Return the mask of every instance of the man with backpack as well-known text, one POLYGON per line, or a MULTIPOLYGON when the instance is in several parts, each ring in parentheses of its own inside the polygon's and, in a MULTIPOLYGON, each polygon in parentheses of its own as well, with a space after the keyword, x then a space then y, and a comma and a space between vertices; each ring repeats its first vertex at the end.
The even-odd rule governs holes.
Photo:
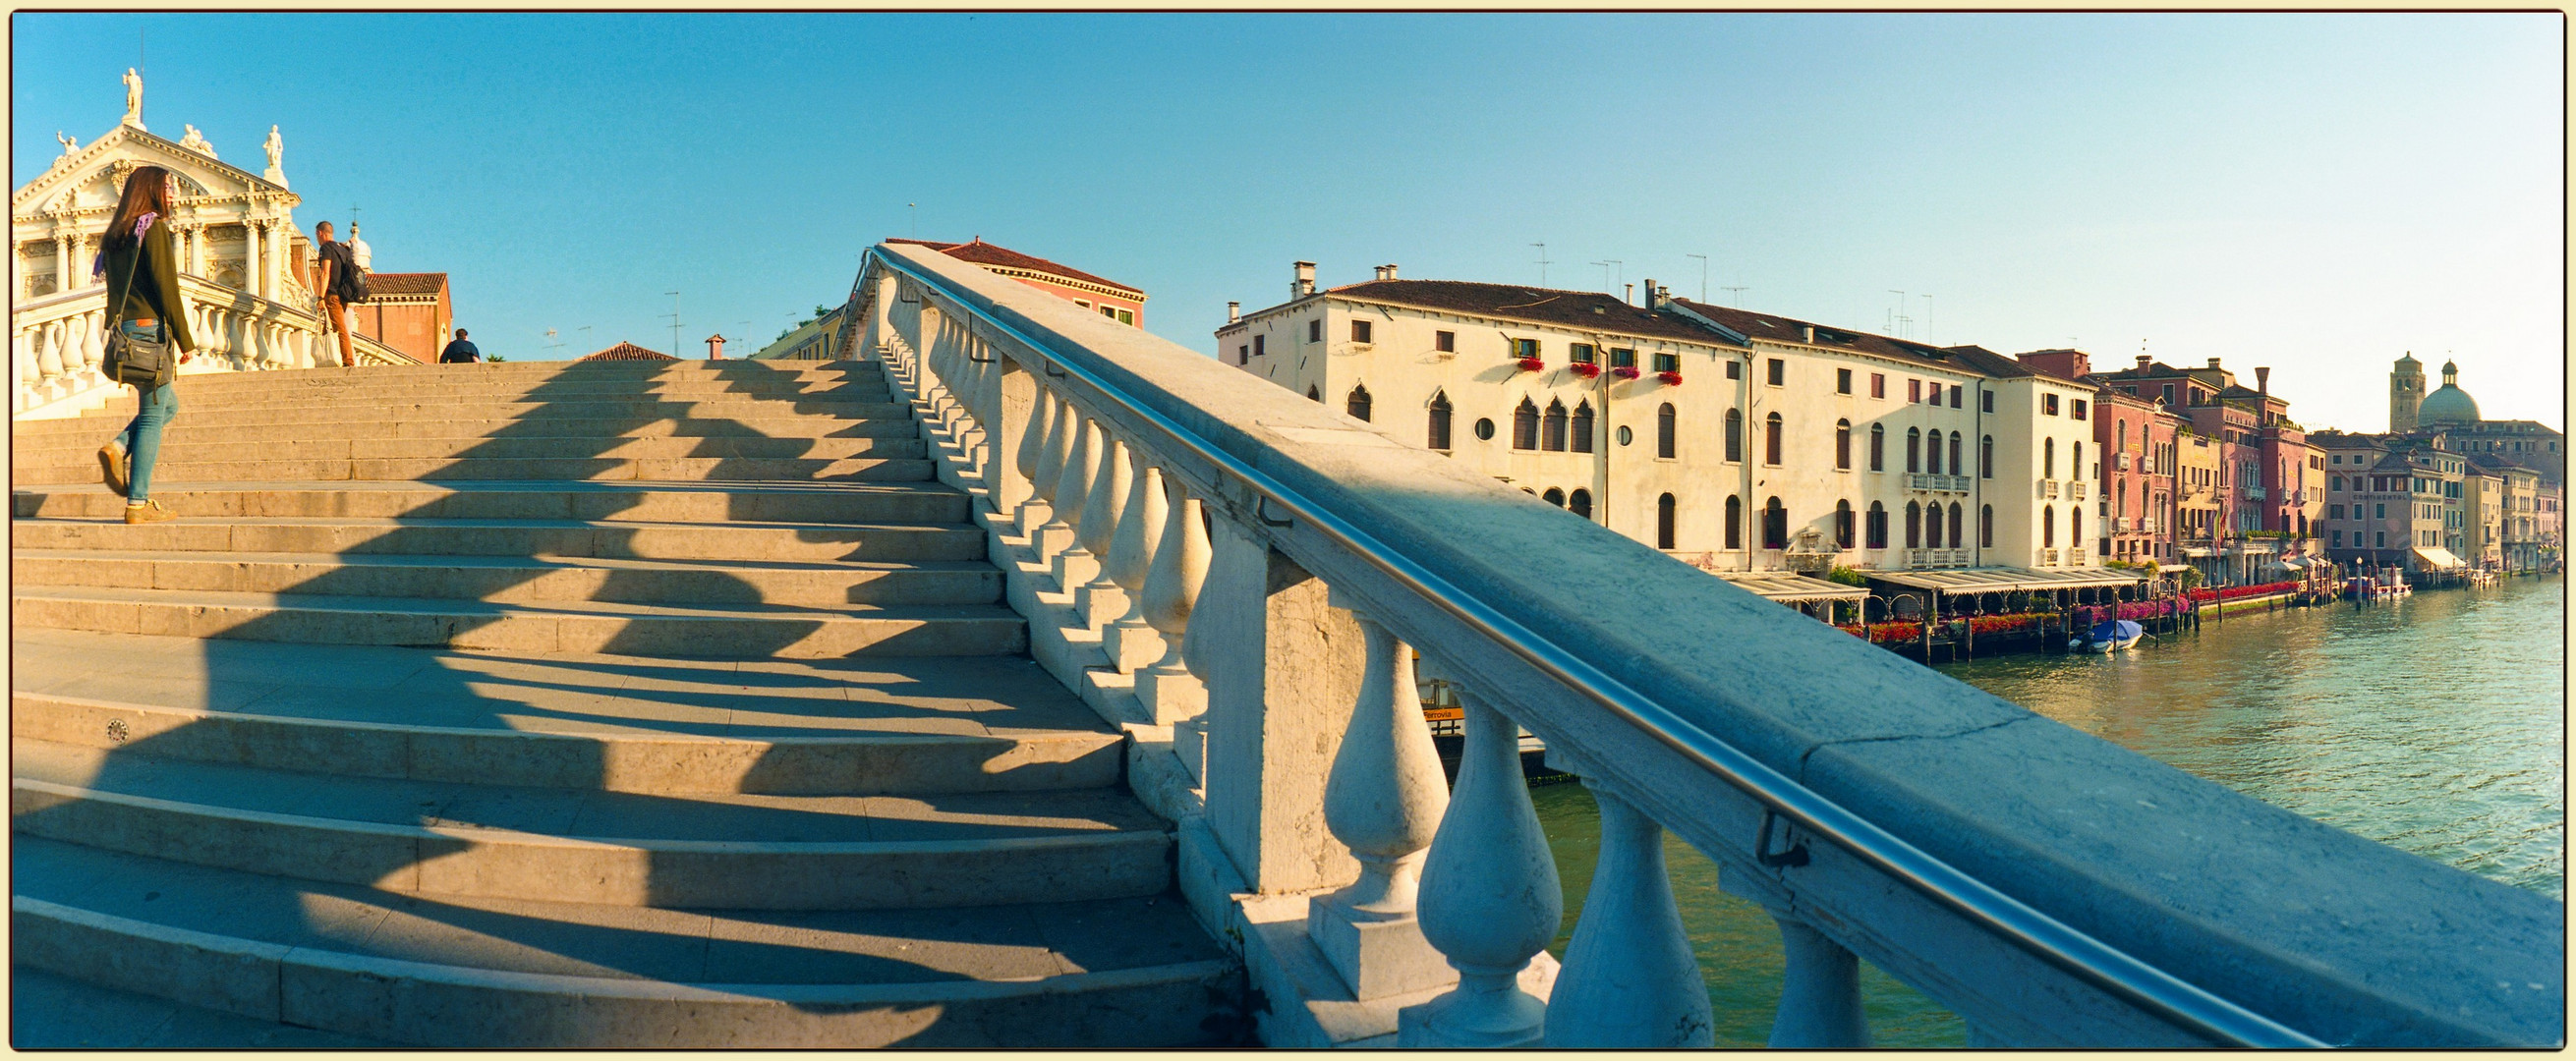
POLYGON ((337 332, 342 366, 354 365, 352 342, 347 325, 347 304, 366 299, 364 272, 358 269, 347 246, 334 240, 334 225, 327 220, 316 223, 315 234, 317 245, 315 286, 324 322, 325 332, 337 332))
POLYGON ((439 357, 439 363, 478 363, 482 361, 478 348, 467 340, 467 330, 458 328, 454 333, 454 338, 442 351, 439 357))

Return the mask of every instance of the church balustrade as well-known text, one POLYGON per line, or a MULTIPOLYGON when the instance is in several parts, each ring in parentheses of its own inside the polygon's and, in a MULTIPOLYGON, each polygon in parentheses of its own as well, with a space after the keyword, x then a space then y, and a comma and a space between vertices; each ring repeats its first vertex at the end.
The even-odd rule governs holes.
MULTIPOLYGON (((116 389, 98 370, 105 345, 106 287, 102 283, 22 303, 12 314, 12 369, 15 380, 14 419, 76 416, 103 403, 116 389)), ((340 359, 336 339, 321 334, 321 319, 307 308, 257 296, 193 275, 181 275, 181 286, 191 333, 199 344, 195 357, 181 367, 181 375, 337 366, 340 359)), ((357 366, 415 364, 417 360, 372 338, 358 335, 351 344, 357 366)))
POLYGON ((1962 1016, 1972 1045, 2097 1046, 2546 1043, 2563 1039, 2562 905, 2318 825, 2052 723, 1782 608, 1746 606, 1701 572, 1200 354, 936 252, 888 243, 869 250, 854 289, 857 356, 874 359, 920 417, 943 480, 968 492, 1039 664, 1127 735, 1130 790, 1174 824, 1180 890, 1203 925, 1243 956, 1269 1045, 1677 1047, 1712 1043, 1711 1004, 1663 863, 1668 831, 1719 863, 1721 887, 1768 909, 1781 931, 1786 968, 1772 1046, 1868 1046, 1858 969, 1864 959, 1962 1016), (1563 889, 1520 773, 1518 734, 1526 730, 1600 805, 1600 854, 1562 966, 1544 953, 1563 916, 1563 889), (1455 788, 1446 785, 1424 716, 1424 682, 1455 693, 1464 736, 1455 788))

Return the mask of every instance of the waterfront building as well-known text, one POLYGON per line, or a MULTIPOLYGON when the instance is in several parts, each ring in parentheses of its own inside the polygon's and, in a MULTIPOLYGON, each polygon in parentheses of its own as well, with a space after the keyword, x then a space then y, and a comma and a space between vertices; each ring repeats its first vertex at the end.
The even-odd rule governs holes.
POLYGON ((2216 575, 2220 566, 2217 556, 2222 507, 2218 483, 2221 471, 2220 448, 2213 440, 2200 434, 2185 420, 2176 425, 2176 525, 2172 538, 2176 558, 2202 568, 2205 575, 2216 575))
POLYGON ((2555 556, 2557 544, 2549 514, 2557 502, 2558 484, 2542 470, 2499 453, 2473 452, 2466 457, 2473 468, 2502 481, 2497 515, 2503 569, 2518 572, 2542 570, 2555 556))
POLYGON ((2484 569, 2501 569, 2504 565, 2504 523, 2509 500, 2505 478, 2500 472, 2488 469, 2472 457, 2466 460, 2463 473, 2463 551, 2458 555, 2472 566, 2484 569))
POLYGON ((2327 458, 2328 477, 2327 544, 2330 558, 2376 567, 2393 566, 2441 571, 2461 565, 2460 551, 2466 548, 2465 458, 2438 447, 2436 439, 2423 436, 2373 436, 2321 431, 2316 437, 2327 458))
POLYGON ((965 244, 902 238, 890 238, 887 243, 925 246, 960 260, 975 263, 989 271, 1064 298, 1122 324, 1141 327, 1143 304, 1149 297, 1143 290, 1034 256, 989 243, 976 236, 965 244))
POLYGON ((2105 455, 2101 491, 2102 549, 2107 560, 2169 562, 2173 556, 2176 486, 2175 448, 2179 418, 2161 408, 2159 401, 2105 386, 2097 392, 2095 408, 2095 445, 2105 455))
POLYGON ((2207 539, 2179 546, 2185 558, 2208 569, 2211 576, 2243 581, 2265 578, 2282 567, 2298 568, 2315 549, 2314 528, 2327 506, 2316 477, 2325 471, 2301 426, 2287 416, 2288 402, 2268 392, 2269 367, 2256 368, 2257 387, 2245 388, 2217 357, 2200 368, 2178 369, 2141 354, 2135 367, 2097 376, 2102 385, 2142 397, 2163 400, 2171 411, 2185 420, 2216 458, 2215 482, 2211 484, 2215 513, 2207 539))
POLYGON ((2397 434, 2437 431, 2447 436, 2445 446, 2457 453, 2503 455, 2539 470, 2554 480, 2564 480, 2563 433, 2532 420, 2484 420, 2474 397, 2458 386, 2459 371, 2455 361, 2443 365, 2443 387, 2424 395, 2422 369, 2408 356, 2400 359, 2391 377, 2391 432, 2397 434))
POLYGON ((1945 348, 1676 298, 1648 282, 1646 306, 1600 293, 1457 281, 1406 280, 1384 265, 1370 281, 1319 289, 1311 262, 1296 262, 1286 303, 1233 316, 1215 335, 1221 361, 1380 426, 1579 515, 1712 571, 1776 571, 1830 564, 1884 570, 1997 566, 2082 566, 2092 562, 2067 497, 2039 497, 2035 473, 2061 492, 2074 482, 2091 423, 2074 418, 2090 391, 1975 348, 1945 348))

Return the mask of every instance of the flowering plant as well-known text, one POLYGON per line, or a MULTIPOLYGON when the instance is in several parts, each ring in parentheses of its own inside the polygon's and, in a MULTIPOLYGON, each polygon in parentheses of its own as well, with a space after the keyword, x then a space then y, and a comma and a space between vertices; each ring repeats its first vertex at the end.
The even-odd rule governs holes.
POLYGON ((1658 377, 1661 382, 1668 385, 1680 385, 1683 381, 1682 374, 1676 370, 1666 370, 1658 373, 1658 377))
POLYGON ((1576 375, 1587 380, 1597 378, 1601 372, 1599 364, 1584 362, 1570 364, 1569 369, 1576 375))
POLYGON ((2286 593, 2296 590, 2299 584, 2294 582, 2276 582, 2256 585, 2229 587, 2223 590, 2198 589, 2191 591, 2191 598, 2196 601, 2233 600, 2245 597, 2286 593))
POLYGON ((1623 380, 1634 380, 1639 378, 1640 374, 1639 370, 1632 366, 1620 366, 1612 369, 1612 374, 1616 377, 1623 380))
POLYGON ((1543 371, 1545 367, 1544 361, 1536 357, 1521 358, 1517 363, 1518 367, 1521 371, 1536 372, 1543 371))

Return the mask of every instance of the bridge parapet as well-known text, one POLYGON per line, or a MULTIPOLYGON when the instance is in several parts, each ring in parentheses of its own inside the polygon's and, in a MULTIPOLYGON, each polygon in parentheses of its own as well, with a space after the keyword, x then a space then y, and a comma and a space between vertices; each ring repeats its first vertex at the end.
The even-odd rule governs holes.
POLYGON ((944 452, 942 476, 973 493, 1039 661, 1132 735, 1130 784, 1178 824, 1181 886, 1204 924, 1239 947, 1270 1004, 1262 1028, 1270 1044, 1684 1046, 1710 1043, 1709 1001, 1663 871, 1665 829, 1719 863, 1724 888, 1762 904, 1780 924, 1788 964, 1773 1046, 1866 1046, 1855 959, 1863 958, 1963 1016, 1975 1044, 2027 1046, 2553 1045, 2563 1041, 2563 905, 2328 827, 2120 749, 1869 646, 1261 379, 944 256, 883 244, 870 250, 855 288, 859 351, 881 353, 944 452), (1541 952, 1561 921, 1560 885, 1516 766, 1516 726, 1546 741, 1550 763, 1580 776, 1602 807, 1599 864, 1561 971, 1541 952), (1444 786, 1414 688, 1416 655, 1463 703, 1466 746, 1454 792, 1444 786))
MULTIPOLYGON (((12 314, 13 419, 41 419, 74 416, 103 403, 118 390, 98 371, 105 344, 106 288, 101 284, 38 299, 18 306, 12 314)), ((304 295, 296 305, 229 288, 189 274, 180 278, 192 333, 202 345, 182 374, 272 370, 337 365, 337 342, 321 334, 322 321, 304 295)), ((354 336, 352 347, 358 365, 417 364, 415 358, 369 337, 354 336)))

